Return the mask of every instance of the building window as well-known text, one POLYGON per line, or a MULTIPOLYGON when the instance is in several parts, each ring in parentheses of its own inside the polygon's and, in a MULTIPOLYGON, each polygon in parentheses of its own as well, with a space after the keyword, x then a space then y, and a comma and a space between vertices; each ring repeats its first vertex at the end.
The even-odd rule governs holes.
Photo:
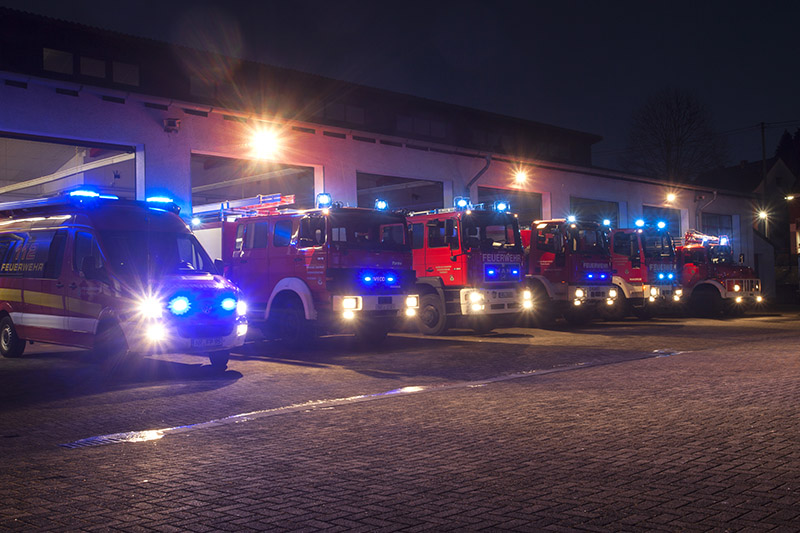
POLYGON ((136 65, 114 61, 112 65, 113 81, 117 83, 134 86, 139 86, 139 67, 136 65))
POLYGON ((619 227, 619 208, 617 202, 571 197, 570 200, 570 215, 576 216, 578 220, 592 222, 596 222, 602 224, 604 220, 609 220, 611 227, 619 227))
POLYGON ((43 48, 43 70, 64 74, 73 74, 74 70, 72 53, 48 48, 43 48))
POLYGON ((702 230, 705 234, 718 236, 723 235, 731 236, 733 232, 733 223, 731 215, 727 215, 708 213, 702 213, 702 230))
POLYGON ((106 78, 106 64, 104 60, 102 60, 86 57, 80 57, 80 72, 82 75, 100 78, 106 78))
POLYGON ((666 228, 673 237, 682 237, 681 230, 681 219, 680 210, 668 208, 649 206, 644 205, 643 208, 643 218, 647 224, 655 225, 659 222, 664 222, 667 224, 666 228))

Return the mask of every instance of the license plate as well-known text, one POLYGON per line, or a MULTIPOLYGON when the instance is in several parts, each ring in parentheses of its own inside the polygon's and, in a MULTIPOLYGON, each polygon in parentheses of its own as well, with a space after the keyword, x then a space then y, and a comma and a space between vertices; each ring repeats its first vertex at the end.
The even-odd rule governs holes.
POLYGON ((498 298, 513 298, 514 294, 513 292, 509 292, 501 291, 502 292, 498 292, 498 298))
POLYGON ((211 338, 198 338, 192 339, 192 348, 221 347, 223 343, 223 339, 220 337, 213 337, 211 338))
POLYGON ((376 310, 390 310, 394 309, 394 308, 393 304, 377 304, 375 307, 376 310))

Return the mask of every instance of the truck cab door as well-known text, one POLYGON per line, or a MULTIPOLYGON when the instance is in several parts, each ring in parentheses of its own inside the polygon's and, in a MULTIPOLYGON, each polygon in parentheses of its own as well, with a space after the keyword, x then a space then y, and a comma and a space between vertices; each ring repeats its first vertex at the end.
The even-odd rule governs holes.
POLYGON ((456 285, 455 267, 457 263, 451 261, 452 255, 447 230, 454 227, 454 221, 450 219, 433 218, 428 220, 425 224, 426 241, 425 256, 425 276, 440 277, 445 285, 456 285))
POLYGON ((308 215, 300 219, 296 244, 297 252, 293 260, 295 268, 295 275, 306 282, 311 291, 318 292, 324 290, 326 279, 328 228, 326 217, 317 215, 308 215))

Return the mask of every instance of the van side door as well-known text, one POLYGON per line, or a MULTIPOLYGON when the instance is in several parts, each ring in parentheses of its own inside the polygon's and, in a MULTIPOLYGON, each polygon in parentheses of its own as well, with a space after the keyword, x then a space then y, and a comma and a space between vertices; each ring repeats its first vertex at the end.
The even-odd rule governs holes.
POLYGON ((72 238, 68 246, 65 268, 67 275, 65 290, 65 306, 67 331, 77 341, 70 344, 91 348, 94 343, 94 338, 101 313, 109 298, 115 298, 105 266, 105 261, 97 240, 93 233, 87 229, 76 229, 72 232, 72 238))

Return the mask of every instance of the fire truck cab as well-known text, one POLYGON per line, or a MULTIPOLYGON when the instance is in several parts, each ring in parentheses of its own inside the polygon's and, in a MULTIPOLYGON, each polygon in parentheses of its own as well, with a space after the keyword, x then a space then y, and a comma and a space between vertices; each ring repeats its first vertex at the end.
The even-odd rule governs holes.
POLYGON ((573 217, 565 219, 538 220, 533 222, 530 230, 523 230, 522 235, 526 251, 528 265, 526 279, 527 287, 532 291, 536 309, 536 315, 540 323, 545 323, 561 315, 570 323, 579 324, 598 316, 603 306, 612 306, 619 292, 612 283, 612 267, 607 238, 603 229, 598 223, 578 221, 573 217))
POLYGON ((731 314, 740 314, 749 307, 763 303, 762 286, 754 271, 749 267, 741 264, 734 259, 728 236, 706 235, 696 230, 688 230, 684 237, 684 245, 677 248, 678 265, 680 269, 683 288, 690 309, 704 316, 717 316, 724 312, 731 314))
POLYGON ((0 331, 0 354, 7 357, 22 356, 26 342, 43 342, 87 348, 117 364, 129 352, 145 353, 196 352, 207 354, 214 368, 224 369, 228 362, 230 348, 242 345, 247 331, 246 306, 237 287, 223 277, 182 219, 177 214, 180 208, 167 198, 152 198, 145 202, 130 201, 88 190, 76 190, 59 197, 0 204, 0 331))
POLYGON ((421 333, 438 336, 454 325, 463 325, 481 333, 502 325, 513 326, 521 314, 532 307, 531 294, 523 290, 521 283, 523 277, 522 250, 517 217, 508 212, 509 203, 496 201, 492 210, 485 210, 480 206, 474 206, 465 198, 456 198, 454 208, 411 213, 407 218, 410 227, 413 253, 413 262, 417 278, 417 290, 420 296, 420 309, 417 322, 421 333))
POLYGON ((639 318, 649 318, 656 307, 679 304, 683 292, 680 285, 680 279, 673 240, 664 223, 660 222, 653 226, 644 224, 644 220, 638 220, 636 228, 624 228, 608 230, 612 262, 613 283, 618 290, 618 299, 611 314, 615 318, 625 317, 630 311, 639 318))
POLYGON ((209 220, 213 212, 194 211, 200 222, 195 232, 204 240, 221 238, 228 276, 239 285, 250 305, 249 317, 252 325, 259 327, 267 338, 279 338, 291 345, 305 344, 320 333, 351 331, 364 340, 378 342, 385 338, 389 330, 416 313, 418 299, 414 291, 414 274, 405 218, 399 214, 373 209, 343 207, 332 202, 330 195, 323 193, 317 196, 318 208, 305 210, 276 208, 289 202, 279 195, 239 201, 241 207, 223 206, 216 222, 209 220))

